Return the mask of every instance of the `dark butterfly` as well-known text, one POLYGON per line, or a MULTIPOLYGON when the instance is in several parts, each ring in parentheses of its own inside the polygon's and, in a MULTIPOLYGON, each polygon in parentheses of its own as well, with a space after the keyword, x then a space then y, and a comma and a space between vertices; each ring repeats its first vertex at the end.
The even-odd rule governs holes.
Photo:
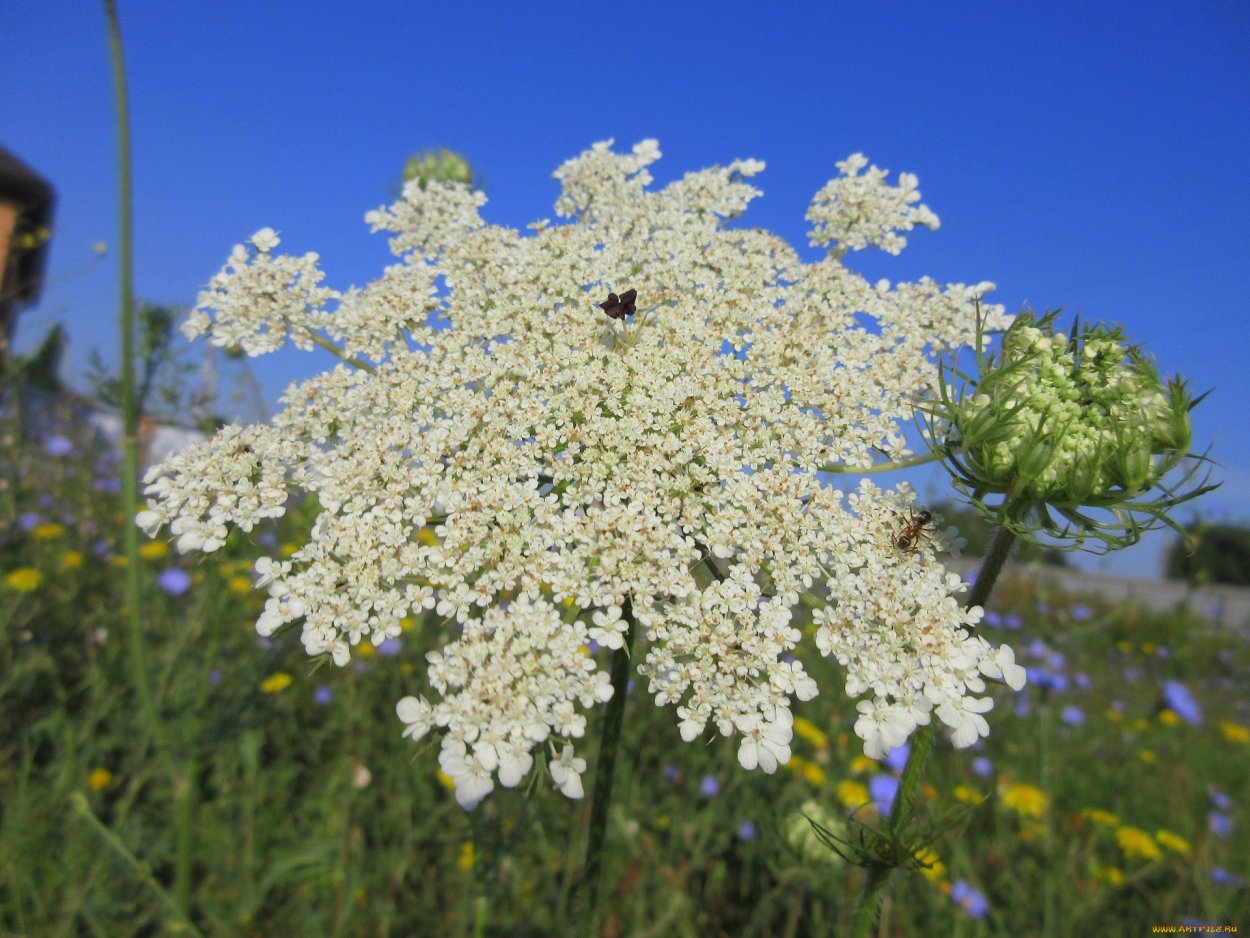
POLYGON ((635 302, 637 295, 636 289, 631 289, 618 296, 614 293, 610 293, 606 302, 598 304, 610 318, 622 320, 627 316, 636 313, 635 302))

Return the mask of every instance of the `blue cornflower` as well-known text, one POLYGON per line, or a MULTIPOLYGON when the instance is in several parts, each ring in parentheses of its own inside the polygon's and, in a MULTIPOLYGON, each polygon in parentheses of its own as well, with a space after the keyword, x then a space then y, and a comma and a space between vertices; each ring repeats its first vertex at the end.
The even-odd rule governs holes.
POLYGON ((1233 801, 1231 797, 1212 786, 1208 788, 1208 794, 1213 804, 1222 811, 1228 811, 1232 809, 1233 805, 1233 801))
POLYGON ((898 778, 892 775, 877 774, 869 780, 869 794, 882 816, 888 816, 900 783, 898 778))
POLYGON ((1214 867, 1211 871, 1211 877, 1212 881, 1219 885, 1239 888, 1245 885, 1245 880, 1221 867, 1214 867))
POLYGON ((676 782, 679 776, 679 772, 678 768, 675 764, 669 763, 664 766, 664 775, 666 780, 671 783, 676 782))
POLYGON ((162 571, 157 578, 157 584, 160 589, 169 595, 174 596, 183 595, 190 587, 192 582, 189 574, 184 570, 174 567, 162 571))
POLYGON ((314 692, 314 699, 319 704, 326 705, 332 700, 333 694, 331 689, 325 685, 319 685, 314 692))
POLYGON ((1074 705, 1070 705, 1063 708, 1061 712, 1061 720, 1065 723, 1071 726, 1079 726, 1083 724, 1086 718, 1084 711, 1079 707, 1074 705))
POLYGON ((993 763, 988 758, 981 756, 973 759, 972 764, 972 769, 975 775, 982 778, 990 777, 994 771, 993 763))
POLYGON ((757 825, 752 820, 747 820, 740 823, 737 830, 738 835, 740 839, 745 841, 754 839, 758 832, 757 825))
POLYGON ((704 776, 700 785, 700 792, 704 797, 709 798, 715 797, 719 793, 720 785, 715 776, 709 774, 704 776))
POLYGON ((896 772, 902 772, 906 764, 910 751, 910 746, 905 744, 890 750, 882 761, 887 767, 896 772))
POLYGON ((1198 705, 1187 688, 1179 682, 1174 680, 1169 680, 1164 682, 1164 697, 1168 707, 1175 711, 1181 718, 1192 725, 1199 725, 1203 722, 1201 712, 1198 705))
POLYGON ((1023 623, 1021 617, 1017 614, 1012 613, 1006 616, 1004 620, 1004 625, 1007 629, 1014 630, 1019 630, 1022 626, 1023 623))
POLYGON ((401 651, 403 646, 401 640, 396 637, 388 637, 382 643, 377 646, 378 653, 385 656, 391 656, 396 655, 401 651))
POLYGON ((73 444, 67 437, 60 435, 53 435, 46 440, 44 448, 46 453, 53 456, 63 456, 72 452, 73 448, 73 444))
POLYGON ((984 613, 982 621, 989 626, 996 628, 1001 627, 1002 623, 1002 617, 999 613, 992 611, 988 611, 984 613))
POLYGON ((1090 619, 1092 614, 1090 609, 1086 604, 1079 603, 1072 608, 1071 613, 1072 617, 1079 621, 1084 621, 1090 619))
POLYGON ((963 880, 957 880, 951 885, 950 898, 975 920, 983 918, 988 914, 989 904, 983 894, 963 880))
POLYGON ((1208 814, 1208 827, 1212 834, 1222 839, 1226 839, 1232 834, 1233 826, 1231 818, 1226 814, 1217 811, 1213 811, 1208 814))

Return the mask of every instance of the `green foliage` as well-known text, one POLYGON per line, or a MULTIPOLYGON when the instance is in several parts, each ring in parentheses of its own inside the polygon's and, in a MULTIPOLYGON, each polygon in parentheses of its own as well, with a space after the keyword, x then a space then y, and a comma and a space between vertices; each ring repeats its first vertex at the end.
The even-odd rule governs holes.
MULTIPOLYGON (((955 502, 943 501, 930 506, 930 510, 942 518, 944 525, 954 526, 965 541, 960 553, 967 558, 980 558, 985 556, 995 529, 972 507, 955 502)), ((1040 563, 1047 566, 1068 567, 1068 559, 1065 553, 1035 542, 1018 541, 1012 556, 1019 563, 1040 563)))
POLYGON ((36 351, 30 356, 16 359, 10 373, 15 379, 17 383, 51 393, 60 393, 64 388, 60 369, 67 343, 67 335, 61 324, 56 324, 48 332, 36 351))
MULTIPOLYGON (((138 372, 135 393, 138 413, 165 416, 185 414, 189 405, 186 394, 187 378, 195 370, 175 344, 175 326, 185 315, 185 311, 174 307, 144 302, 138 310, 138 372)), ((122 398, 120 377, 115 375, 97 350, 92 350, 87 379, 94 397, 102 403, 115 407, 121 407, 122 398)))
POLYGON ((480 191, 484 187, 483 180, 474 171, 470 163, 463 155, 446 148, 431 148, 413 154, 406 160, 402 173, 401 184, 416 179, 423 190, 430 181, 452 182, 459 183, 480 191))
POLYGON ((1165 576, 1170 579, 1185 580, 1196 585, 1212 583, 1245 586, 1250 586, 1250 528, 1227 524, 1194 523, 1187 529, 1186 536, 1175 541, 1169 550, 1165 562, 1165 576))
MULTIPOLYGON (((465 813, 437 777, 437 749, 402 740, 394 702, 422 689, 423 653, 448 639, 447 626, 433 615, 409 625, 399 654, 359 651, 348 670, 308 660, 291 631, 261 642, 252 627, 263 595, 250 588, 252 559, 305 540, 313 506, 297 506, 277 527, 234 536, 220 553, 192 560, 148 544, 140 561, 151 678, 161 725, 147 725, 135 703, 125 656, 119 501, 106 484, 116 464, 84 438, 59 457, 0 432, 0 463, 11 505, 0 526, 0 934, 190 934, 178 907, 202 935, 544 935, 565 933, 563 910, 582 852, 586 806, 555 793, 542 770, 516 790, 496 789, 474 813, 465 813), (190 589, 170 596, 170 569, 187 574, 190 589), (22 569, 39 574, 29 592, 8 583, 22 569)), ((1007 640, 1035 674, 1021 695, 999 689, 990 738, 973 755, 936 744, 917 806, 940 837, 901 879, 884 912, 887 934, 1145 934, 1158 923, 1244 921, 1244 893, 1211 878, 1217 868, 1242 876, 1250 866, 1250 711, 1250 648, 1243 634, 1216 631, 1192 614, 1145 615, 1047 591, 1044 577, 1006 575, 984 626, 991 641, 1007 640), (1191 726, 1166 707, 1168 680, 1183 681, 1202 708, 1204 722, 1191 726), (1160 853, 1154 859, 1126 856, 1116 831, 1136 827, 1160 853), (951 898, 957 880, 984 894, 990 911, 977 920, 951 898), (1226 816, 1231 829, 1222 837, 1207 816, 1226 816), (974 772, 973 756, 990 760, 986 775, 974 772), (1165 834, 1187 842, 1186 856, 1165 834)), ((630 698, 607 840, 605 902, 610 933, 625 935, 834 935, 848 932, 866 870, 810 856, 883 826, 866 788, 889 769, 863 758, 836 663, 804 661, 824 690, 796 711, 795 759, 773 777, 740 770, 732 743, 682 744, 674 714, 630 698), (800 837, 814 820, 829 839, 800 837)))

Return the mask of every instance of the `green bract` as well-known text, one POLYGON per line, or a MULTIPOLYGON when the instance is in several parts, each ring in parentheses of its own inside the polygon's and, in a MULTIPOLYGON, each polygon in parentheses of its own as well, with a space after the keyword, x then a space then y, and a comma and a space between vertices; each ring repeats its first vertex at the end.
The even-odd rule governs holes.
POLYGON ((1004 333, 998 358, 986 353, 983 333, 977 339, 978 378, 954 371, 964 381, 957 391, 943 382, 940 399, 927 412, 929 437, 960 488, 986 520, 1007 525, 1014 534, 1033 541, 1041 534, 1069 541, 1066 549, 1081 548, 1090 537, 1101 543, 1090 549, 1101 552, 1136 543, 1142 532, 1171 522, 1169 510, 1215 486, 1191 482, 1203 458, 1188 453, 1191 437, 1189 412, 1197 403, 1179 377, 1162 383, 1155 368, 1137 347, 1127 344, 1119 327, 1075 325, 1071 338, 1055 331, 1053 311, 1039 319, 1023 312, 1004 333), (990 504, 986 496, 1002 496, 990 504))

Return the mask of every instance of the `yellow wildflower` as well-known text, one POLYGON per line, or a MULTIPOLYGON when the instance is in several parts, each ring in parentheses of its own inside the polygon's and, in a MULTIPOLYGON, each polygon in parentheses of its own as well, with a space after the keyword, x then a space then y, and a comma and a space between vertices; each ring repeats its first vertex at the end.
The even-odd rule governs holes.
POLYGON ((164 541, 148 541, 139 546, 138 552, 141 559, 150 560, 161 559, 168 555, 169 551, 168 546, 164 541))
POLYGON ((1219 724, 1221 732, 1225 740, 1231 743, 1250 743, 1250 727, 1243 726, 1228 720, 1222 720, 1219 724))
POLYGON ((811 761, 806 761, 801 770, 802 777, 812 785, 816 787, 821 787, 825 784, 827 776, 821 766, 811 761))
POLYGON ((89 774, 87 780, 88 787, 93 791, 99 791, 106 787, 111 783, 113 776, 107 769, 101 768, 95 768, 89 774))
POLYGON ((1117 641, 1116 647, 1121 653, 1128 653, 1134 648, 1131 642, 1126 640, 1117 641))
POLYGON ((1152 750, 1144 749, 1137 754, 1140 761, 1146 764, 1152 765, 1157 763, 1157 755, 1152 750))
POLYGON ((84 557, 81 552, 74 550, 68 550, 61 557, 60 564, 62 568, 67 570, 80 568, 84 562, 84 557))
POLYGON ((441 769, 437 769, 437 778, 441 785, 448 791, 454 791, 456 786, 454 780, 441 769))
POLYGON ((16 592, 28 593, 36 591, 41 583, 42 575, 38 569, 31 567, 21 567, 7 574, 4 581, 7 588, 16 592))
POLYGON ((1156 831, 1155 838, 1158 844, 1182 856, 1189 856, 1191 847, 1188 841, 1178 835, 1166 830, 1161 829, 1156 831))
POLYGON ((376 648, 371 641, 365 641, 356 646, 356 654, 364 658, 369 658, 376 655, 376 648))
POLYGON ((958 800, 970 804, 978 804, 982 801, 984 797, 981 793, 966 785, 961 784, 955 787, 952 792, 953 796, 958 800))
POLYGON ((65 527, 58 523, 50 522, 37 525, 31 531, 32 535, 35 539, 44 541, 57 539, 65 533, 65 527))
POLYGON ((418 533, 418 540, 422 545, 429 546, 433 546, 438 544, 438 539, 432 528, 424 527, 418 533))
POLYGON ((229 580, 228 587, 230 591, 238 595, 244 595, 250 593, 252 589, 252 581, 249 577, 241 576, 234 576, 229 580))
POLYGON ((1112 708, 1109 708, 1105 713, 1107 719, 1113 723, 1119 723, 1123 721, 1123 716, 1119 711, 1112 708))
POLYGON ((1095 825, 1113 828, 1119 826, 1120 822, 1119 818, 1114 814, 1108 811, 1097 808, 1087 808, 1081 811, 1081 815, 1088 819, 1095 825))
POLYGON ((1170 727, 1176 727, 1181 721, 1180 715, 1170 709, 1163 709, 1159 715, 1159 722, 1164 725, 1170 727))
POLYGON ((1139 731, 1144 731, 1149 729, 1150 725, 1148 718, 1143 717, 1139 717, 1135 723, 1135 728, 1139 731))
POLYGON ((1147 655, 1153 655, 1157 647, 1155 643, 1151 642, 1143 642, 1140 647, 1142 652, 1147 655))
POLYGON ((264 693, 278 693, 284 690, 291 685, 293 679, 290 674, 283 672, 276 672, 268 677, 261 683, 260 688, 264 693))
POLYGON ((921 864, 919 872, 932 882, 939 882, 944 878, 946 869, 936 852, 926 847, 916 852, 916 859, 921 864))
POLYGON ((124 555, 116 555, 110 558, 110 566, 117 568, 125 568, 128 564, 128 558, 124 555))
POLYGON ((1117 867, 1107 867, 1095 866, 1093 872, 1094 878, 1114 887, 1122 885, 1124 881, 1124 873, 1117 867))
POLYGON ((796 735, 812 744, 817 749, 827 748, 829 741, 828 735, 811 721, 803 717, 795 717, 793 724, 793 730, 796 735))
POLYGON ((410 616, 405 616, 400 621, 400 627, 402 632, 408 632, 414 627, 415 623, 414 619, 410 616))
POLYGON ((281 552, 284 557, 291 557, 298 549, 297 545, 288 542, 281 545, 281 552))
POLYGON ((1115 836, 1120 847, 1127 859, 1140 858, 1150 861, 1159 859, 1162 855, 1161 851, 1149 833, 1138 828, 1126 826, 1118 829, 1115 836))
POLYGON ((835 790, 838 801, 845 807, 851 809, 858 808, 870 802, 870 795, 866 786, 857 780, 847 779, 838 783, 835 790))
POLYGON ((850 765, 850 769, 853 774, 866 774, 875 772, 878 767, 877 762, 863 755, 859 755, 854 758, 850 765))
POLYGON ((1009 783, 1002 789, 1002 802, 1006 807, 1022 817, 1038 818, 1044 814, 1049 805, 1049 799, 1041 790, 1034 786, 1023 783, 1009 783))

